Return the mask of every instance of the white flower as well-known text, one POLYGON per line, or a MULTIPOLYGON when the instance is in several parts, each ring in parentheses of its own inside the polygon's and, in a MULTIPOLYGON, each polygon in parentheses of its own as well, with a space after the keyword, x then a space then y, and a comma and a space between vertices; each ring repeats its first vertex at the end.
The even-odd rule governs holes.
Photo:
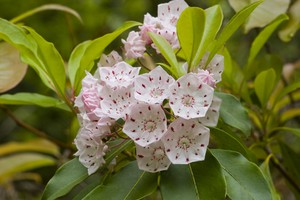
POLYGON ((108 116, 114 119, 124 118, 129 110, 130 106, 136 103, 133 92, 133 87, 134 86, 130 85, 126 87, 111 87, 107 85, 104 85, 102 89, 100 95, 103 100, 101 102, 101 107, 103 111, 103 113, 107 114, 108 116))
POLYGON ((138 32, 132 31, 128 34, 127 40, 123 40, 122 38, 122 43, 124 44, 125 52, 125 56, 128 58, 136 58, 143 57, 143 55, 146 50, 145 46, 146 44, 146 43, 142 38, 138 32))
POLYGON ((111 52, 111 53, 107 55, 103 54, 102 55, 99 61, 98 66, 99 67, 111 67, 118 63, 123 61, 121 56, 120 56, 118 52, 114 51, 111 52))
POLYGON ((179 116, 186 119, 204 117, 212 101, 214 89, 208 85, 204 83, 198 78, 196 74, 190 73, 181 77, 175 82, 170 86, 170 91, 171 93, 169 99, 169 104, 175 115, 179 116))
POLYGON ((219 98, 214 96, 211 104, 205 116, 197 119, 202 124, 206 126, 214 127, 217 126, 219 117, 219 111, 221 104, 222 100, 219 98))
POLYGON ((157 66, 157 67, 148 73, 137 76, 134 83, 135 91, 134 95, 137 100, 146 102, 152 104, 156 104, 156 103, 160 104, 164 101, 163 100, 169 97, 169 86, 174 82, 175 82, 174 78, 167 73, 164 69, 159 66, 157 66))
POLYGON ((124 63, 123 61, 116 64, 112 67, 103 67, 99 68, 100 73, 100 77, 103 82, 108 85, 112 87, 121 86, 126 87, 132 84, 134 80, 135 77, 139 74, 140 68, 141 67, 133 67, 125 62, 124 63))
POLYGON ((160 30, 163 27, 162 22, 162 21, 155 17, 152 17, 148 12, 145 16, 144 14, 144 21, 142 26, 139 26, 141 38, 144 40, 146 45, 148 45, 152 43, 152 41, 148 33, 149 32, 157 33, 159 29, 160 30))
POLYGON ((216 85, 215 80, 213 77, 213 73, 212 75, 208 70, 198 69, 198 71, 197 75, 200 79, 203 82, 214 88, 215 88, 216 85))
MULTIPOLYGON (((209 72, 212 76, 214 78, 215 82, 216 83, 220 82, 222 77, 221 76, 224 69, 224 56, 217 54, 216 54, 211 61, 207 66, 205 69, 209 71, 209 72)), ((198 67, 201 69, 204 69, 206 62, 209 56, 209 53, 206 53, 202 58, 198 67)))
POLYGON ((88 174, 90 175, 95 172, 100 167, 105 163, 105 161, 103 157, 108 147, 104 144, 99 135, 96 135, 92 133, 89 129, 85 128, 81 128, 74 142, 78 150, 74 155, 79 156, 79 160, 87 169, 88 167, 88 174))
POLYGON ((168 157, 173 164, 187 164, 193 162, 204 160, 207 148, 209 141, 209 129, 202 125, 195 119, 187 120, 179 118, 172 122, 169 126, 167 132, 162 139, 165 146, 165 150, 168 157))
POLYGON ((139 168, 139 169, 150 172, 156 172, 160 171, 167 170, 171 163, 169 159, 166 154, 164 144, 160 141, 158 141, 144 147, 142 147, 136 144, 136 157, 139 168))
POLYGON ((139 103, 131 107, 127 117, 123 128, 123 132, 129 136, 134 142, 141 146, 145 146, 157 141, 161 139, 161 138, 165 133, 167 129, 167 122, 165 114, 161 106, 157 104, 153 104, 139 103))

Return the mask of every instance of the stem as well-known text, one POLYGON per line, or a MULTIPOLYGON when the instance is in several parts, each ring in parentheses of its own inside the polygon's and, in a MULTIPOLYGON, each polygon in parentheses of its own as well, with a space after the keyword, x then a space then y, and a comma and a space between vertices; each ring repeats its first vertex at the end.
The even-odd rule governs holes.
POLYGON ((51 141, 61 147, 72 150, 74 149, 69 145, 62 142, 56 139, 51 137, 46 133, 37 129, 17 118, 12 111, 11 112, 8 108, 1 106, 2 110, 18 125, 23 128, 29 131, 39 137, 44 138, 51 141))

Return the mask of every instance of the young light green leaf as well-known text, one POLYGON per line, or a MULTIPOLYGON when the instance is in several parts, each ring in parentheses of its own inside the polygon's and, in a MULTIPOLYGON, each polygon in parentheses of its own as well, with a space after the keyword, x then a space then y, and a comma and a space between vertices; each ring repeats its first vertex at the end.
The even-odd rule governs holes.
POLYGON ((254 82, 254 86, 255 92, 262 106, 262 107, 266 107, 267 101, 268 103, 269 98, 272 93, 276 83, 276 75, 275 71, 271 68, 271 69, 261 72, 256 78, 254 82))
POLYGON ((13 47, 7 43, 5 42, 1 42, 0 45, 0 93, 4 92, 11 89, 17 85, 22 80, 26 73, 27 69, 27 65, 21 62, 19 56, 19 52, 13 47))
POLYGON ((188 165, 171 165, 169 169, 161 173, 161 184, 160 188, 161 190, 162 198, 166 200, 180 200, 184 199, 195 200, 205 199, 214 200, 225 199, 226 189, 225 181, 222 173, 222 169, 220 165, 216 159, 212 156, 210 152, 207 152, 205 160, 203 161, 192 163, 188 165))
POLYGON ((214 56, 219 50, 219 49, 223 47, 225 43, 233 34, 246 20, 256 7, 262 3, 263 1, 264 0, 260 0, 258 1, 253 3, 247 6, 234 15, 226 25, 223 29, 219 36, 215 45, 210 54, 206 64, 208 64, 214 56))
POLYGON ((47 184, 42 196, 42 200, 54 200, 66 194, 75 186, 88 177, 87 170, 79 161, 78 158, 75 158, 61 166, 47 184))
POLYGON ((285 96, 294 91, 300 88, 300 81, 296 81, 292 83, 291 83, 281 91, 275 99, 275 103, 276 103, 280 100, 285 96))
POLYGON ((215 92, 216 96, 222 99, 222 102, 220 110, 220 116, 225 123, 242 131, 246 136, 250 136, 251 127, 251 123, 248 115, 246 110, 241 104, 236 97, 232 96, 233 95, 223 93, 215 92))
POLYGON ((123 168, 119 171, 113 176, 104 184, 97 187, 84 198, 82 199, 86 200, 91 199, 91 200, 98 199, 121 199, 126 200, 137 199, 141 199, 153 193, 157 186, 158 173, 151 173, 139 170, 136 161, 129 164, 123 168))
POLYGON ((194 67, 196 66, 191 66, 192 62, 194 58, 198 48, 199 48, 202 38, 204 32, 206 19, 205 12, 203 9, 194 7, 188 7, 183 11, 178 20, 177 25, 177 33, 181 48, 189 65, 189 68, 194 67))
POLYGON ((74 16, 82 23, 82 20, 79 14, 74 10, 66 6, 61 5, 57 4, 47 4, 43 5, 28 11, 10 20, 12 23, 16 23, 28 17, 40 12, 48 10, 56 10, 65 12, 70 14, 74 16))
POLYGON ((236 152, 227 150, 215 149, 211 151, 213 155, 219 162, 223 168, 223 172, 225 176, 227 185, 227 194, 231 200, 237 200, 243 199, 248 200, 261 200, 259 199, 267 200, 271 200, 272 198, 270 190, 267 182, 265 178, 260 170, 258 166, 251 162, 250 162, 240 154, 236 152))
MULTIPOLYGON (((69 66, 70 70, 75 71, 71 73, 72 77, 69 79, 74 81, 72 85, 74 89, 76 95, 79 93, 81 84, 80 84, 85 75, 85 71, 89 71, 93 68, 95 60, 99 58, 107 46, 121 34, 125 31, 133 27, 140 25, 140 23, 131 21, 132 22, 127 22, 123 24, 123 25, 113 32, 105 35, 92 41, 91 40, 89 44, 84 44, 81 46, 79 50, 77 49, 76 51, 85 51, 83 52, 79 52, 80 56, 80 59, 76 58, 76 61, 70 61, 75 65, 69 66)), ((71 57, 74 59, 74 56, 71 57)))
POLYGON ((179 64, 178 64, 176 56, 171 46, 164 37, 161 36, 157 34, 150 32, 148 33, 154 43, 158 49, 170 65, 171 67, 168 68, 173 75, 177 78, 178 78, 184 74, 183 70, 179 64))
POLYGON ((290 17, 289 21, 288 22, 283 28, 283 29, 279 31, 279 36, 282 41, 289 42, 294 36, 300 27, 300 11, 299 13, 300 7, 300 0, 296 0, 290 7, 288 13, 290 17))
POLYGON ((278 192, 277 192, 273 182, 272 177, 269 166, 270 160, 273 155, 269 155, 265 160, 260 166, 260 168, 268 183, 271 191, 272 199, 273 200, 281 200, 281 198, 278 192))
POLYGON ((36 93, 18 93, 14 94, 8 94, 0 95, 0 104, 9 105, 35 105, 43 107, 53 107, 65 110, 66 111, 70 111, 69 107, 63 102, 55 98, 38 94, 36 93))
POLYGON ((0 158, 0 167, 1 165, 0 172, 0 183, 6 180, 6 178, 12 177, 14 174, 38 168, 48 166, 55 165, 55 161, 52 157, 40 154, 34 153, 22 153, 20 154, 15 154, 3 157, 0 158))
POLYGON ((267 26, 262 30, 252 43, 251 45, 250 52, 248 59, 247 66, 251 66, 250 65, 253 61, 261 49, 267 41, 271 35, 275 30, 283 21, 288 20, 288 16, 285 14, 281 14, 283 15, 280 15, 267 26))
POLYGON ((31 28, 29 27, 25 27, 25 29, 31 34, 27 34, 28 37, 32 37, 32 38, 36 43, 39 47, 37 49, 33 49, 34 54, 38 60, 42 63, 46 72, 50 79, 53 83, 56 90, 61 97, 65 96, 65 91, 66 76, 64 62, 61 56, 52 43, 48 42, 37 33, 31 28))

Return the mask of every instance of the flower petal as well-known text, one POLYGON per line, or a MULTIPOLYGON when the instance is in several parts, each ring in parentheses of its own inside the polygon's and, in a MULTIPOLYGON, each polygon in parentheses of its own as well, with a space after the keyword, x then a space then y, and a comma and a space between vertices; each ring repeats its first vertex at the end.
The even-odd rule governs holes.
POLYGON ((206 126, 214 127, 217 126, 219 117, 219 111, 221 104, 222 100, 219 98, 215 96, 214 96, 211 104, 205 116, 197 119, 202 124, 206 126))
MULTIPOLYGON (((222 73, 224 69, 224 56, 217 54, 216 54, 211 61, 207 66, 205 69, 209 71, 212 75, 212 76, 215 80, 216 83, 220 82, 222 77, 222 73)), ((209 55, 209 53, 206 53, 202 58, 200 63, 199 66, 200 69, 204 69, 205 65, 209 55)))

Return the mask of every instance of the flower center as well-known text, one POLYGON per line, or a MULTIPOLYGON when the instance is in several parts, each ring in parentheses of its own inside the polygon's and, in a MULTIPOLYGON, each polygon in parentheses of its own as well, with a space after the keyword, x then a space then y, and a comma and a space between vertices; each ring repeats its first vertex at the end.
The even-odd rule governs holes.
POLYGON ((178 142, 179 147, 183 149, 188 149, 190 147, 191 143, 190 139, 184 136, 180 138, 178 142))
POLYGON ((182 104, 187 107, 191 107, 195 104, 195 100, 193 96, 187 95, 183 95, 183 97, 181 99, 182 104))
POLYGON ((164 158, 165 154, 164 150, 160 148, 156 149, 155 149, 153 153, 154 159, 156 160, 160 160, 164 158))
POLYGON ((144 130, 148 132, 153 132, 157 127, 155 122, 151 120, 147 121, 144 123, 144 130))
POLYGON ((164 90, 157 87, 158 88, 153 88, 150 92, 150 96, 156 98, 162 95, 164 90))

